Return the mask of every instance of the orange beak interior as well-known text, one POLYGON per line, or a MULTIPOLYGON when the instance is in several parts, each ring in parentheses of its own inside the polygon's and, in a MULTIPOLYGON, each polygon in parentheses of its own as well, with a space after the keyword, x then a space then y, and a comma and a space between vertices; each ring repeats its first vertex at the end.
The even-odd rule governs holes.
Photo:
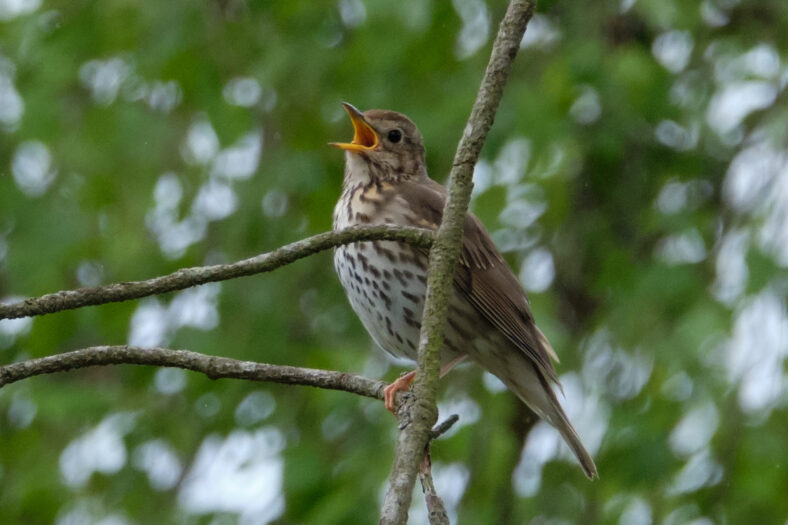
POLYGON ((343 102, 342 104, 350 117, 354 128, 354 136, 351 143, 331 143, 329 144, 344 150, 356 152, 366 152, 375 149, 379 143, 379 139, 376 132, 364 119, 362 112, 349 103, 343 102))

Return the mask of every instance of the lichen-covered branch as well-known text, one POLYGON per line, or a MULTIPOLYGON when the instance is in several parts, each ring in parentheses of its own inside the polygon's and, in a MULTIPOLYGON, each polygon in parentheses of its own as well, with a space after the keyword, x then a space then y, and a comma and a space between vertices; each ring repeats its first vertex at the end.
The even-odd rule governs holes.
POLYGON ((382 400, 385 382, 347 373, 333 371, 267 364, 206 355, 197 352, 156 347, 146 348, 123 345, 90 347, 59 354, 0 366, 0 387, 34 376, 96 366, 124 364, 150 365, 164 367, 176 367, 201 373, 213 379, 228 378, 306 386, 343 391, 359 395, 382 400))
POLYGON ((413 390, 416 398, 410 405, 409 423, 399 433, 389 485, 381 512, 381 524, 406 524, 413 485, 432 426, 437 419, 436 397, 439 372, 439 354, 443 341, 443 336, 454 271, 459 258, 464 222, 471 194, 473 170, 494 118, 527 24, 533 14, 534 4, 529 0, 511 0, 499 28, 485 73, 473 107, 456 152, 449 178, 449 195, 443 214, 443 220, 430 253, 427 289, 421 329, 418 368, 413 390))
POLYGON ((142 281, 125 282, 58 292, 9 304, 0 304, 0 319, 10 319, 47 314, 87 306, 118 302, 171 292, 207 283, 268 272, 318 252, 353 242, 375 240, 395 240, 423 247, 430 247, 435 233, 429 230, 386 225, 382 226, 358 226, 335 232, 327 232, 283 246, 273 251, 234 263, 181 269, 171 274, 142 281))

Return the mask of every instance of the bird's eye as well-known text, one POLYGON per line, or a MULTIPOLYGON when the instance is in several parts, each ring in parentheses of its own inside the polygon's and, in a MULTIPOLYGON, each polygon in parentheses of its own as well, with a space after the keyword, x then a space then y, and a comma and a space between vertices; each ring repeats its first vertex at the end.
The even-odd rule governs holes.
POLYGON ((402 134, 400 130, 396 129, 389 131, 387 137, 390 142, 395 143, 399 142, 402 138, 402 134))

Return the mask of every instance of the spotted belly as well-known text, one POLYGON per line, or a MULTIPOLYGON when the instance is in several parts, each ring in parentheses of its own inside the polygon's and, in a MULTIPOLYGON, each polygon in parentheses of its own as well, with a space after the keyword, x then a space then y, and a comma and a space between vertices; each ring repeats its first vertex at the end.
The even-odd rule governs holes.
MULTIPOLYGON (((377 345, 395 357, 416 360, 426 288, 426 276, 422 265, 426 263, 426 256, 416 256, 410 247, 395 242, 380 241, 350 244, 337 248, 334 258, 335 268, 353 309, 377 345)), ((462 324, 475 322, 474 312, 455 296, 451 302, 449 323, 441 356, 442 365, 469 351, 466 346, 474 344, 470 328, 462 324)))

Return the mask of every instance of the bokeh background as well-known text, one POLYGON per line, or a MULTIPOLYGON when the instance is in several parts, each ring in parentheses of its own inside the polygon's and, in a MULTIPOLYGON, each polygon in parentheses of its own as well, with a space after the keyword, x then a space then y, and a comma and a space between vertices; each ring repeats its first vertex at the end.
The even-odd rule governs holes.
MULTIPOLYGON (((494 378, 473 367, 460 368, 441 382, 440 413, 459 413, 461 421, 434 449, 436 483, 455 523, 664 524, 785 523, 788 518, 788 384, 786 380, 788 259, 788 2, 752 0, 634 0, 579 2, 545 0, 537 6, 476 173, 473 205, 530 294, 535 316, 559 353, 567 410, 597 462, 602 480, 588 483, 555 432, 540 422, 531 429, 521 405, 494 378)), ((172 1, 0 0, 0 297, 4 302, 63 289, 154 277, 183 267, 242 259, 330 228, 331 211, 341 188, 342 154, 325 143, 350 138, 353 131, 338 102, 403 111, 417 123, 426 139, 430 174, 443 181, 471 106, 505 2, 498 0, 172 1)), ((35 378, 0 389, 0 521, 6 524, 226 524, 375 522, 391 460, 397 424, 380 403, 337 392, 224 380, 215 382, 181 370, 117 366, 35 378)), ((164 345, 234 358, 347 371, 391 380, 404 370, 372 346, 334 278, 330 253, 323 253, 268 274, 136 301, 0 323, 0 364, 100 344, 164 345)), ((423 499, 416 495, 411 523, 425 523, 423 499)))

